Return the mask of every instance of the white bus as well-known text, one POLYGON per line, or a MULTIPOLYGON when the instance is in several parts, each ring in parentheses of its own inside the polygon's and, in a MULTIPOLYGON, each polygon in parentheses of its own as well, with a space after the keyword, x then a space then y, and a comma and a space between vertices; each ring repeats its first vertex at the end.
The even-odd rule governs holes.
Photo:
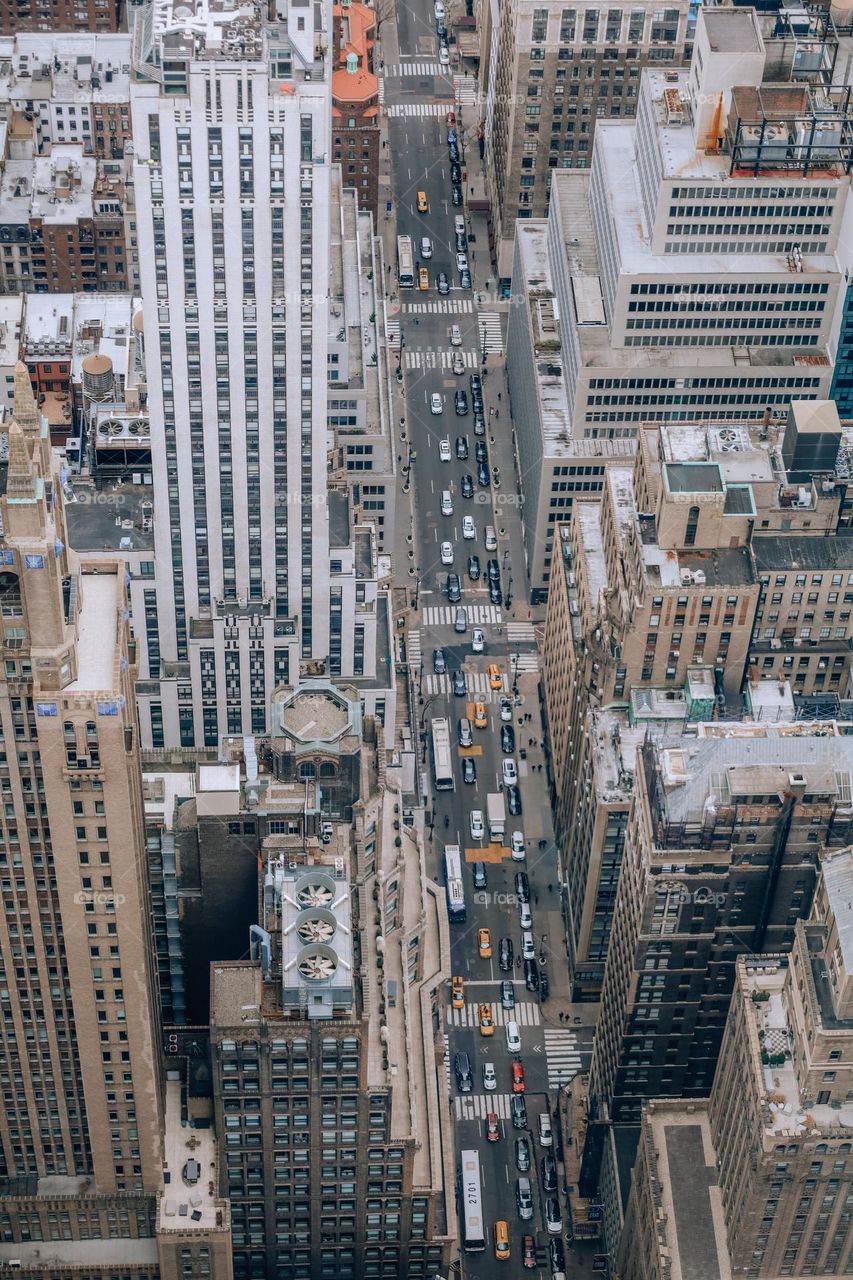
POLYGON ((435 786, 436 790, 454 790, 454 781, 449 720, 445 718, 431 719, 432 756, 435 786))
POLYGON ((398 272, 399 284, 401 288, 413 288, 415 283, 414 270, 414 261, 412 241, 410 236, 400 235, 398 239, 398 272))
POLYGON ((458 845, 446 845, 444 852, 444 874, 449 922, 461 922, 466 920, 466 910, 462 870, 461 851, 458 845))
POLYGON ((461 1170, 461 1201, 462 1239, 463 1247, 466 1252, 479 1252, 485 1249, 485 1237, 482 1204, 482 1192, 479 1157, 477 1150, 464 1150, 460 1152, 461 1170))

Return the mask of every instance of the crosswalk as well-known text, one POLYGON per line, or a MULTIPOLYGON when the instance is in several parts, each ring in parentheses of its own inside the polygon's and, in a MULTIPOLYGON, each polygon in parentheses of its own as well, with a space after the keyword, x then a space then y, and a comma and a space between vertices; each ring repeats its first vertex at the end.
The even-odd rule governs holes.
POLYGON ((407 648, 407 654, 409 665, 415 670, 419 669, 422 661, 422 651, 421 634, 420 629, 415 628, 409 631, 406 644, 407 648))
POLYGON ((386 78, 415 77, 450 77, 451 72, 436 61, 413 61, 386 66, 383 73, 386 78))
POLYGON ((456 101, 461 105, 474 105, 478 100, 478 90, 476 78, 470 75, 455 74, 453 78, 456 101))
MULTIPOLYGON (((444 371, 451 371, 455 354, 445 351, 420 351, 406 349, 404 356, 404 367, 411 369, 440 369, 444 371)), ((478 353, 471 351, 460 352, 466 368, 471 369, 477 368, 479 364, 478 353)))
MULTIPOLYGON (((539 1026, 541 1022, 541 1012, 538 1004, 530 1001, 522 1001, 517 1003, 513 1010, 505 1010, 500 1003, 489 1003, 495 1027, 501 1027, 514 1020, 519 1026, 539 1026)), ((460 1027, 478 1028, 479 1022, 478 1012, 479 1008, 478 1002, 469 1002, 461 1009, 447 1008, 448 1025, 460 1027)))
POLYGON ((455 1116, 457 1120, 484 1120, 488 1112, 496 1113, 499 1119, 506 1120, 510 1118, 511 1094, 486 1093, 481 1094, 458 1095, 455 1099, 455 1116))
POLYGON ((513 655, 512 662, 512 669, 519 674, 538 672, 540 668, 540 662, 538 653, 523 653, 518 655, 517 659, 513 655))
MULTIPOLYGON (((452 689, 450 677, 446 675, 426 674, 424 678, 424 693, 442 695, 452 697, 452 689)), ((488 695, 492 692, 486 672, 465 672, 467 694, 471 696, 482 695, 488 695)), ((509 691, 510 683, 509 676, 505 674, 502 677, 502 689, 505 693, 509 691)))
POLYGON ((503 353, 504 345, 500 313, 481 312, 478 317, 479 336, 481 349, 487 353, 503 353))
POLYGON ((393 104, 388 107, 387 114, 389 118, 397 117, 424 118, 444 117, 449 109, 449 103, 411 103, 393 104))
MULTIPOLYGON (((468 314, 474 311, 474 304, 471 299, 457 298, 447 298, 430 302, 410 303, 402 303, 402 312, 410 314, 468 314)), ((502 346, 497 349, 502 351, 502 346)))
MULTIPOLYGON (((502 613, 499 607, 491 605, 468 605, 464 607, 469 626, 482 626, 490 624, 500 624, 502 620, 502 613)), ((454 625, 456 611, 460 606, 433 606, 423 609, 423 625, 428 626, 454 625)))
POLYGON ((535 628, 533 622, 518 622, 508 621, 506 627, 507 639, 510 644, 517 643, 535 643, 536 639, 535 628))
POLYGON ((549 1088, 556 1088, 569 1082, 576 1072, 581 1070, 581 1057, 575 1032, 570 1029, 545 1027, 544 1032, 545 1048, 549 1088))
POLYGON ((386 337, 391 350, 399 350, 401 338, 401 329, 399 320, 388 319, 385 324, 386 337))

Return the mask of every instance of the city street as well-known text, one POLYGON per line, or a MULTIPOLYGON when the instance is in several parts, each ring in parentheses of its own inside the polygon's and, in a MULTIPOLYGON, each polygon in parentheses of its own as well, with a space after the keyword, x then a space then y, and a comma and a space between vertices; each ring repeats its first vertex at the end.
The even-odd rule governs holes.
MULTIPOLYGON (((449 991, 445 993, 446 1090, 457 1133, 457 1150, 476 1148, 480 1158, 486 1252, 462 1256, 462 1274, 481 1277, 506 1274, 493 1252, 493 1224, 500 1219, 508 1221, 514 1275, 519 1269, 524 1234, 535 1236, 537 1267, 531 1274, 549 1277, 550 1273, 537 1114, 556 1111, 557 1088, 590 1064, 591 1027, 569 1024, 565 958, 542 739, 537 646, 521 555, 519 520, 502 362, 506 315, 492 299, 479 303, 491 270, 485 236, 472 237, 472 220, 464 204, 453 204, 448 126, 457 134, 461 192, 468 192, 466 163, 478 162, 476 139, 464 136, 450 68, 440 66, 432 6, 415 9, 402 0, 396 9, 399 61, 384 66, 384 92, 396 234, 412 237, 415 287, 397 288, 395 254, 389 252, 389 335, 405 398, 405 435, 396 445, 412 484, 414 572, 408 583, 415 607, 406 632, 406 649, 420 697, 418 710, 424 769, 430 775, 430 724, 436 716, 449 719, 455 788, 434 793, 427 828, 428 871, 441 883, 445 844, 461 846, 467 920, 450 924, 453 973, 465 979, 463 1007, 452 1010, 449 991), (501 792, 504 759, 515 760, 522 803, 522 814, 507 817, 505 838, 495 843, 471 836, 470 811, 487 809, 486 794, 501 792), (528 873, 535 960, 551 987, 547 1000, 525 986, 515 874, 528 873), (532 1156, 533 1218, 522 1222, 516 1206, 515 1138, 526 1132, 532 1156), (510 1116, 512 1062, 523 1063, 528 1130, 514 1130, 510 1116), (458 747, 458 721, 475 718, 477 702, 485 704, 486 728, 473 728, 473 747, 458 747), (472 1092, 460 1094, 454 1072, 455 1055, 468 1053, 474 1077, 472 1092), (462 288, 454 220, 464 218, 463 242, 474 288, 462 288), (476 435, 471 375, 482 377, 482 434, 476 435), (512 1017, 519 1025, 521 1053, 508 1051, 504 1023, 512 1017), (500 972, 500 939, 510 938, 516 955, 511 970, 500 972), (500 984, 512 978, 516 1004, 510 1013, 501 1008, 500 984), (478 1005, 490 1005, 495 1034, 480 1034, 478 1005), (514 831, 524 840, 525 860, 511 861, 509 843, 514 831), (490 929, 492 958, 478 954, 478 928, 490 929), (447 574, 458 574, 461 599, 448 600, 447 574), (482 1071, 486 1062, 495 1065, 496 1088, 486 1089, 482 1071), (472 865, 485 863, 486 885, 475 890, 472 865), (498 1115, 498 1140, 486 1139, 488 1112, 498 1115), (514 732, 513 750, 502 750, 501 729, 506 722, 514 732), (498 664, 501 689, 491 688, 488 665, 498 664), (474 763, 475 781, 463 782, 463 759, 474 763), (427 267, 430 288, 418 289, 418 268, 427 267), (478 473, 477 445, 486 450, 486 474, 478 473), (473 653, 474 628, 483 632, 482 652, 473 653), (456 391, 467 397, 466 413, 456 412, 456 391), (426 193, 429 212, 417 212, 418 192, 426 193), (439 272, 445 272, 450 291, 438 293, 439 272), (461 670, 466 686, 454 692, 452 679, 461 670), (474 537, 464 536, 463 517, 473 521, 474 537), (431 257, 420 253, 423 236, 430 239, 431 257), (458 610, 464 610, 464 632, 455 628, 458 610), (508 723, 501 719, 501 700, 509 702, 508 723), (486 531, 493 529, 496 543, 487 550, 486 531), (460 372, 452 371, 455 355, 462 355, 460 372), (440 413, 431 409, 433 396, 440 396, 440 413), (489 565, 499 592, 489 588, 489 565), (471 577, 469 555, 479 560, 471 577), (442 564, 441 543, 451 544, 442 564)), ((558 1189, 565 1237, 566 1209, 561 1176, 558 1189)))

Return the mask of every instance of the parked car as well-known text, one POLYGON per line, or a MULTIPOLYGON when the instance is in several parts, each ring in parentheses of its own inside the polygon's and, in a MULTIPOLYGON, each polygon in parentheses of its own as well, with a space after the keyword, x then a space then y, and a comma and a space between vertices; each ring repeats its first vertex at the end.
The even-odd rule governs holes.
POLYGON ((531 1161, 529 1142, 526 1137, 520 1137, 515 1140, 515 1159, 516 1167, 520 1172, 524 1172, 530 1169, 531 1161))
POLYGON ((474 483, 473 478, 468 472, 462 475, 461 484, 461 491, 463 498, 468 499, 473 498, 474 492, 474 483))
POLYGON ((535 992, 539 989, 539 972, 536 960, 526 960, 524 963, 524 973, 525 985, 528 991, 535 992))
POLYGON ((466 416, 468 413, 468 399, 466 393, 461 390, 456 390, 454 397, 455 413, 459 416, 466 416))
POLYGON ((553 1155, 549 1151, 541 1159, 540 1166, 542 1177, 542 1184, 544 1192, 555 1192, 557 1188, 557 1166, 553 1155))
POLYGON ((515 784, 506 788, 506 795, 509 814, 513 816, 520 816, 522 812, 522 805, 519 787, 515 784))
POLYGON ((499 946, 499 967, 502 972, 512 972, 514 961, 514 948, 511 939, 505 937, 500 939, 499 946))
POLYGON ((444 652, 440 647, 433 650, 433 669, 436 674, 443 674, 447 671, 446 660, 444 652))
POLYGON ((512 1124, 515 1129, 527 1129, 528 1125, 528 1121, 526 1103, 523 1095, 515 1094, 511 1096, 511 1116, 512 1124))
POLYGON ((503 724, 501 727, 500 739, 502 753, 509 755, 513 754, 515 750, 515 733, 512 725, 503 724))
POLYGON ((476 555, 471 555, 468 557, 467 568, 468 576, 471 581, 479 581, 481 574, 479 557, 476 555))

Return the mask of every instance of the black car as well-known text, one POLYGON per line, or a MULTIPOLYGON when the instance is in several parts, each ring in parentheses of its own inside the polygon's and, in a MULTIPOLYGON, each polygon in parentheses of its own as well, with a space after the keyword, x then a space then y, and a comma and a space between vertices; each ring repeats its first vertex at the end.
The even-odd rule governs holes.
POLYGON ((449 278, 445 272, 439 272, 436 277, 438 292, 441 294, 448 294, 450 290, 449 278))
POLYGON ((550 991, 549 979, 547 973, 543 971, 540 977, 539 992, 540 1001, 545 1002, 548 998, 550 991))
POLYGON ((516 895, 521 903, 530 903, 530 889, 528 877, 526 873, 520 871, 515 874, 514 882, 516 895))
POLYGON ((459 577, 456 573, 452 573, 447 576, 446 591, 449 603, 458 603, 461 599, 461 586, 459 577))
POLYGON ((530 1144, 526 1138, 516 1138, 515 1143, 515 1166, 519 1173, 526 1173, 530 1166, 530 1144))
POLYGON ((467 252, 467 237, 465 233, 457 231, 455 235, 456 252, 467 252))
POLYGON ((518 1129, 527 1129, 528 1123, 526 1104, 524 1097, 518 1094, 513 1094, 511 1097, 511 1116, 513 1128, 518 1129))
POLYGON ((487 885, 487 878, 485 864, 481 861, 477 861, 472 864, 474 886, 477 889, 484 889, 487 885))
POLYGON ((453 672, 452 678, 453 692, 455 696, 465 697, 467 691, 464 673, 458 669, 453 672))
POLYGON ((474 435, 480 437, 485 436, 485 420, 483 414, 474 412, 474 435))
POLYGON ((556 1197, 548 1197, 545 1201, 545 1207, 544 1211, 545 1215, 547 1232, 555 1234, 562 1230, 562 1222, 560 1206, 556 1197))
POLYGON ((500 585, 494 582, 489 582, 489 600, 492 605, 502 605, 502 591, 500 585))
POLYGON ((502 972, 512 972, 514 961, 514 950, 512 941, 508 938, 501 938, 499 945, 499 967, 502 972))
POLYGON ((454 162, 450 164, 450 170, 451 182, 455 184, 460 184, 462 179, 461 167, 458 163, 454 162))
POLYGON ((515 1008, 515 995, 513 982, 509 980, 503 980, 500 985, 501 999, 501 1004, 502 1008, 509 1011, 515 1008))
POLYGON ((445 43, 447 38, 448 33, 447 28, 443 21, 438 21, 436 24, 436 33, 441 43, 445 43))
POLYGON ((460 286, 464 289, 471 289, 472 285, 472 281, 470 272, 467 268, 460 271, 460 286))
POLYGON ((464 783, 469 784, 476 784, 476 770, 474 760, 470 757, 462 757, 462 778, 464 783))
POLYGON ((477 482, 480 487, 489 487, 491 480, 489 469, 487 463, 481 462, 477 464, 477 482))
POLYGON ((454 1069, 456 1080, 458 1090, 462 1093, 471 1093, 473 1090, 473 1078, 470 1061, 468 1054, 464 1052, 457 1052, 454 1059, 454 1069))
POLYGON ((468 557, 467 568, 468 575, 472 582, 480 580, 481 572, 479 558, 476 554, 468 557))
POLYGON ((536 960, 524 960, 524 973, 525 985, 528 991, 533 992, 537 991, 540 983, 538 966, 536 960))
POLYGON ((460 462, 468 462, 468 436, 456 436, 456 455, 460 462))
POLYGON ((451 202, 453 207, 461 207, 463 202, 462 192, 460 186, 453 186, 452 191, 451 202))
POLYGON ((466 393, 461 390, 457 390, 454 397, 455 411, 457 416, 466 416, 468 413, 468 401, 466 393))
POLYGON ((452 127, 447 130, 447 141, 448 145, 454 145, 458 142, 458 137, 456 131, 452 127))
POLYGON ((558 1273, 564 1271, 565 1267, 565 1252, 563 1242, 560 1237, 554 1236, 549 1243, 549 1261, 552 1272, 558 1273))
POLYGON ((475 393, 472 396, 472 407, 474 411, 483 414, 484 410, 484 405, 482 395, 475 393))
POLYGON ((552 1192, 556 1191, 557 1185, 557 1169, 555 1160, 551 1153, 546 1153, 542 1158, 540 1164, 542 1176, 542 1184, 544 1192, 552 1192))
POLYGON ((522 805, 519 787, 516 785, 511 785, 506 788, 506 795, 509 814, 516 817, 522 814, 522 805))
POLYGON ((457 143, 453 142, 448 144, 448 150, 449 158, 452 163, 458 163, 460 160, 460 155, 457 143))
POLYGON ((490 558, 487 563, 486 570, 489 582, 500 582, 500 569, 498 561, 496 558, 490 558))
POLYGON ((480 375, 476 373, 472 373, 469 378, 470 388, 473 396, 474 395, 482 392, 482 380, 480 375))
POLYGON ((443 674, 447 671, 446 663, 446 659, 442 648, 437 648, 433 650, 433 669, 436 674, 443 674))
POLYGON ((468 472, 462 475, 461 486, 461 491, 463 498, 472 498, 474 494, 474 483, 473 478, 468 472))
POLYGON ((488 462, 488 449, 484 440, 478 439, 475 443, 475 458, 477 462, 488 462))
POLYGON ((515 748, 515 735, 513 727, 507 724, 502 724, 500 733, 501 749, 504 754, 510 755, 514 754, 515 748))

